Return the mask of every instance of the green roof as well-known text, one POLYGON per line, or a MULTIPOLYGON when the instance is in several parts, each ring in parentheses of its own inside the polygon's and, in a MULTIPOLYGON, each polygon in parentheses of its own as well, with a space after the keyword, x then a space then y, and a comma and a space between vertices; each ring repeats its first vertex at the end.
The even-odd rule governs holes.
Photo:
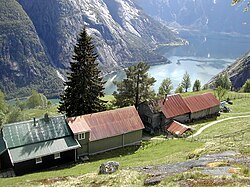
POLYGON ((21 162, 39 157, 41 157, 49 155, 66 151, 79 148, 80 146, 78 142, 73 138, 73 137, 69 136, 68 137, 60 138, 61 139, 52 140, 44 142, 41 142, 20 147, 9 149, 9 152, 11 157, 12 163, 16 163, 21 162))
POLYGON ((2 136, 0 133, 0 155, 6 150, 6 146, 2 136))
POLYGON ((71 132, 65 120, 65 116, 54 116, 56 117, 51 117, 47 118, 47 120, 44 118, 35 120, 37 121, 34 124, 34 120, 4 125, 3 128, 3 136, 9 149, 11 148, 42 142, 51 140, 56 139, 70 135, 71 135, 71 132))

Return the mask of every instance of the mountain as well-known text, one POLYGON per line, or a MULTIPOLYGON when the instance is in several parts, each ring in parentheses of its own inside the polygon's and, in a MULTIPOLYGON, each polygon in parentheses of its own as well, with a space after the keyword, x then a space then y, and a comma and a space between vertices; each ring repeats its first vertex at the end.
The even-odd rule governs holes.
POLYGON ((59 71, 63 74, 68 70, 77 36, 85 25, 89 34, 93 37, 95 46, 98 53, 100 66, 104 73, 123 68, 136 62, 143 61, 150 63, 156 63, 169 61, 164 57, 154 51, 157 47, 163 45, 171 46, 182 45, 185 41, 181 39, 164 25, 148 16, 131 0, 52 0, 10 0, 6 1, 1 0, 0 15, 1 22, 0 27, 0 56, 1 62, 0 89, 4 91, 7 95, 15 90, 17 96, 19 90, 24 96, 31 87, 47 95, 56 94, 63 88, 61 78, 59 71), (11 84, 5 84, 7 80, 11 84))
POLYGON ((227 72, 232 83, 233 88, 237 90, 238 90, 243 86, 247 79, 250 79, 250 51, 238 59, 224 70, 220 73, 211 79, 208 84, 211 85, 213 84, 216 79, 219 75, 224 73, 227 72))
POLYGON ((155 18, 171 24, 175 27, 184 27, 189 29, 198 30, 196 29, 211 32, 219 32, 232 33, 249 34, 250 32, 250 13, 243 13, 244 6, 247 4, 240 4, 236 6, 231 6, 231 0, 226 1, 224 0, 135 0, 136 3, 143 8, 144 11, 155 18))
POLYGON ((35 89, 44 92, 48 96, 52 96, 62 88, 62 81, 56 76, 57 72, 51 65, 40 41, 35 28, 32 22, 19 3, 14 0, 5 1, 1 0, 0 3, 0 90, 4 91, 7 96, 10 97, 29 95, 31 93, 31 89, 35 89))
POLYGON ((140 61, 155 62, 168 60, 153 51, 158 44, 182 43, 183 42, 174 35, 168 28, 148 16, 130 0, 74 0, 70 1, 66 0, 19 0, 19 2, 27 13, 35 26, 38 34, 46 47, 50 58, 56 67, 67 68, 71 59, 74 44, 76 43, 76 38, 83 27, 86 26, 89 33, 94 39, 98 54, 101 67, 106 71, 110 71, 115 68, 124 67, 128 64, 140 61))

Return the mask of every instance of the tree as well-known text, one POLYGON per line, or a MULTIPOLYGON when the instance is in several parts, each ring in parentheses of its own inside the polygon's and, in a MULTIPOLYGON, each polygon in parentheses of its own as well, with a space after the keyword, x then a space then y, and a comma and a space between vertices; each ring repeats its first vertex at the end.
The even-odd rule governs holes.
POLYGON ((11 106, 9 112, 6 116, 6 123, 12 123, 25 120, 25 116, 22 112, 20 108, 15 106, 11 106))
POLYGON ((172 82, 170 78, 167 78, 163 80, 160 87, 159 88, 158 94, 160 97, 164 97, 166 95, 170 93, 170 92, 173 88, 172 82))
POLYGON ((193 91, 196 92, 201 90, 201 84, 200 80, 196 79, 198 80, 195 80, 193 87, 193 91))
POLYGON ((215 83, 215 88, 218 88, 219 86, 227 90, 231 90, 230 89, 232 85, 232 84, 227 73, 223 73, 225 74, 220 74, 216 79, 214 85, 215 83))
POLYGON ((189 90, 187 89, 191 87, 191 83, 190 76, 186 71, 183 77, 183 79, 181 83, 182 87, 186 90, 184 91, 187 92, 189 90))
POLYGON ((148 73, 147 73, 150 67, 150 66, 142 62, 139 63, 134 65, 125 70, 126 76, 126 77, 123 81, 119 82, 114 82, 117 87, 117 92, 112 93, 114 94, 115 100, 114 104, 117 106, 121 107, 134 105, 137 107, 139 103, 151 98, 155 96, 155 94, 152 88, 153 84, 157 81, 152 77, 150 77, 148 73))
POLYGON ((220 101, 222 100, 225 95, 226 95, 228 91, 220 86, 214 90, 215 94, 220 101))
POLYGON ((4 123, 6 115, 7 109, 7 105, 5 101, 5 97, 4 93, 0 90, 0 126, 4 123))
MULTIPOLYGON (((45 96, 45 95, 39 93, 35 90, 32 90, 31 95, 28 99, 26 103, 26 106, 29 108, 34 108, 39 107, 46 108, 47 106, 48 101, 46 97, 45 96)), ((18 101, 18 99, 16 104, 21 104, 18 101)), ((24 107, 18 106, 22 109, 24 107)))
POLYGON ((58 110, 61 113, 65 113, 69 117, 77 116, 85 114, 93 113, 101 111, 105 109, 104 104, 105 102, 99 98, 104 96, 104 81, 100 74, 101 73, 98 68, 98 63, 96 62, 97 54, 91 38, 87 33, 85 27, 80 34, 76 44, 74 47, 74 53, 72 59, 73 60, 70 64, 70 72, 67 73, 67 80, 64 84, 66 89, 65 89, 63 94, 61 95, 58 110))
POLYGON ((250 79, 248 79, 242 87, 241 91, 242 89, 242 92, 249 93, 250 93, 250 79))
POLYGON ((7 108, 6 102, 5 101, 5 97, 4 93, 0 90, 0 111, 6 112, 7 108))
POLYGON ((178 85, 178 86, 175 91, 175 93, 183 93, 183 89, 182 85, 178 85))
POLYGON ((236 6, 234 5, 241 3, 246 3, 246 5, 244 9, 244 12, 247 12, 249 8, 250 5, 250 1, 236 0, 232 0, 232 6, 236 6))

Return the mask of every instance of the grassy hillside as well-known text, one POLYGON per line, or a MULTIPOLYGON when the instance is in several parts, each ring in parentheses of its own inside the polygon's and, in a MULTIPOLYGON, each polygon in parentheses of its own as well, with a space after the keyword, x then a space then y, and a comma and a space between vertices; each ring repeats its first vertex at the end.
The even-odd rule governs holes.
MULTIPOLYGON (((241 118, 220 122, 206 129, 198 136, 194 138, 184 139, 176 139, 168 140, 164 139, 160 140, 153 140, 143 141, 142 146, 136 149, 134 148, 125 148, 90 157, 90 162, 69 165, 52 169, 51 170, 38 173, 28 174, 20 177, 5 179, 0 179, 0 186, 31 186, 42 185, 65 186, 80 186, 84 184, 84 186, 142 186, 145 179, 148 175, 127 169, 139 166, 148 166, 166 163, 175 163, 187 160, 192 154, 194 158, 209 153, 214 153, 229 150, 239 151, 244 157, 250 156, 250 100, 249 98, 233 99, 233 105, 228 106, 233 110, 229 113, 223 113, 217 120, 238 116, 245 116, 249 115, 249 117, 241 118), (109 160, 119 161, 121 170, 111 175, 98 175, 98 169, 101 163, 108 161, 109 160)), ((196 180, 204 180, 208 177, 201 174, 186 173, 182 174, 178 174, 172 177, 168 177, 157 186, 178 186, 176 182, 183 179, 196 180)), ((240 168, 246 173, 244 175, 240 172, 232 176, 240 179, 244 176, 244 180, 250 180, 249 171, 245 166, 237 165, 240 168)), ((214 119, 209 119, 191 124, 193 129, 197 130, 206 125, 214 121, 214 119)), ((228 186, 240 185, 242 183, 235 183, 231 181, 228 186)), ((222 180, 226 181, 234 178, 224 179, 222 180)))

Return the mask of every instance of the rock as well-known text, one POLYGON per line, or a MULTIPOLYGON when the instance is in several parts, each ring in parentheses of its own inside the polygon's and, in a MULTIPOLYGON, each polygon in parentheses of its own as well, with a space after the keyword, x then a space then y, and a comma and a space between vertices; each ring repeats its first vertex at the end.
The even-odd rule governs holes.
POLYGON ((159 184, 165 177, 164 175, 157 175, 159 176, 154 176, 146 179, 144 182, 144 186, 151 186, 159 184))
POLYGON ((109 174, 113 173, 117 171, 120 164, 119 163, 119 162, 112 161, 108 161, 108 162, 101 164, 100 168, 99 169, 99 174, 109 174))

